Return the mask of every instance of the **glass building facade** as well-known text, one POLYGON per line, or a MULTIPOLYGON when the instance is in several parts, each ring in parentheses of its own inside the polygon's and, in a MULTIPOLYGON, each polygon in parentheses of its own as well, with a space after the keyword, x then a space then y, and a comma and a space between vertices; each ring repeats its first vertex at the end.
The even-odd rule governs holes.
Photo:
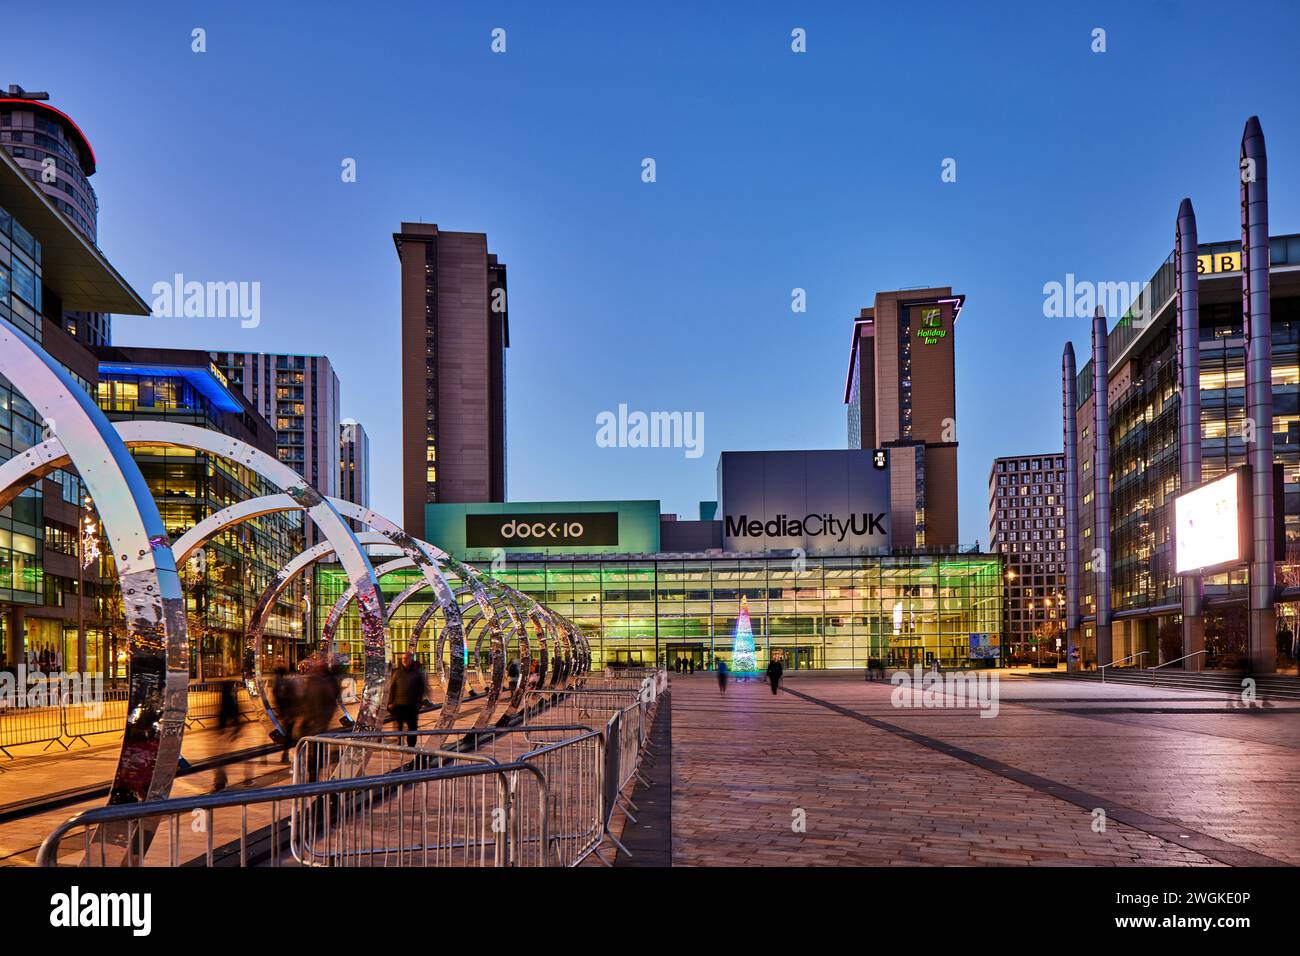
MULTIPOLYGON (((276 572, 303 548, 302 516, 298 513, 279 513, 244 522, 225 530, 205 544, 201 554, 179 568, 190 621, 191 676, 208 678, 242 673, 243 632, 254 607, 276 572)), ((172 542, 212 513, 235 503, 276 492, 269 482, 235 461, 184 448, 137 446, 131 451, 153 495, 172 542)), ((205 363, 189 369, 141 367, 130 372, 117 365, 100 363, 97 402, 111 420, 164 420, 219 431, 253 443, 258 422, 241 429, 242 417, 255 414, 247 406, 242 413, 223 412, 212 404, 212 387, 221 383, 214 377, 206 389, 194 385, 196 374, 212 375, 205 363)), ((266 631, 273 656, 296 660, 302 635, 302 584, 288 588, 274 607, 266 631)), ((99 614, 113 618, 117 575, 106 555, 99 573, 104 581, 99 614)))
MULTIPOLYGON (((0 513, 0 602, 24 605, 43 604, 42 544, 43 519, 39 492, 31 489, 0 513)), ((39 343, 41 339, 41 246, 20 223, 0 206, 0 318, 9 321, 39 343)), ((6 460, 42 440, 41 416, 4 378, 0 377, 0 460, 6 460)))
MULTIPOLYGON (((1156 659, 1162 631, 1172 635, 1181 617, 1181 581, 1173 571, 1172 509, 1180 484, 1177 334, 1173 308, 1174 266, 1172 255, 1151 278, 1149 296, 1156 309, 1151 324, 1134 323, 1128 314, 1109 332, 1111 490, 1112 606, 1117 615, 1114 659, 1145 650, 1156 659)), ((1200 374, 1202 481, 1210 480, 1247 463, 1245 420, 1245 354, 1240 267, 1200 277, 1200 374)), ((1285 516, 1286 559, 1277 565, 1277 584, 1284 589, 1300 583, 1300 283, 1294 270, 1300 263, 1300 235, 1271 238, 1273 431, 1275 461, 1282 466, 1285 497, 1276 503, 1285 516)), ((1246 571, 1242 569, 1205 578, 1208 667, 1239 667, 1245 647, 1244 609, 1215 603, 1245 597, 1246 571)), ((1083 614, 1095 614, 1092 530, 1093 476, 1090 470, 1094 364, 1088 360, 1077 375, 1080 440, 1080 563, 1083 614)), ((1293 657, 1297 606, 1284 603, 1278 605, 1280 652, 1293 657)), ((1198 257, 1212 262, 1240 254, 1240 243, 1201 244, 1198 257)))
MULTIPOLYGON (((991 554, 807 557, 796 562, 787 557, 728 555, 707 557, 662 554, 631 557, 609 555, 508 559, 491 574, 573 620, 590 639, 597 668, 611 662, 673 665, 680 657, 709 668, 719 659, 730 664, 741 599, 747 599, 760 669, 776 656, 789 668, 864 668, 873 657, 900 667, 937 661, 946 667, 986 666, 990 658, 972 655, 972 642, 983 648, 999 645, 1003 618, 1000 558, 991 554)), ((347 578, 335 564, 317 572, 314 605, 319 623, 347 588, 347 578)), ((405 650, 411 629, 430 599, 424 591, 395 612, 390 635, 396 648, 405 650)), ((338 650, 359 669, 361 648, 355 607, 343 619, 337 633, 338 650)), ((415 571, 398 571, 380 580, 387 601, 418 577, 415 571)), ((431 644, 421 641, 420 654, 431 652, 431 644)))

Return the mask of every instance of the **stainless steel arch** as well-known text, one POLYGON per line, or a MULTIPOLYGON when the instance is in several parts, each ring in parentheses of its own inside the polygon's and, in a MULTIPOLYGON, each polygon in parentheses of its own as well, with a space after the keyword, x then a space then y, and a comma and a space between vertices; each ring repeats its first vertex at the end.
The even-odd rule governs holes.
MULTIPOLYGON (((522 618, 508 598, 504 585, 489 576, 481 574, 477 569, 469 568, 473 572, 478 573, 498 609, 518 640, 519 650, 519 677, 498 723, 506 723, 517 714, 522 703, 527 686, 527 677, 531 669, 531 649, 526 628, 522 618)), ((479 722, 485 725, 492 718, 486 709, 480 713, 479 722)), ((509 650, 508 646, 503 649, 508 654, 509 650)))
MULTIPOLYGON (((333 506, 292 469, 275 458, 232 437, 190 425, 159 421, 128 421, 117 423, 116 430, 125 446, 148 445, 189 448, 235 461, 280 487, 296 508, 303 509, 330 542, 335 543, 339 561, 357 589, 360 603, 367 678, 358 725, 370 729, 379 725, 378 703, 382 695, 385 633, 382 602, 370 562, 361 550, 352 531, 333 506)), ((24 473, 28 480, 68 463, 69 458, 57 436, 31 450, 35 453, 24 473)), ((248 693, 261 703, 257 644, 245 636, 244 682, 248 693)), ((7 483, 14 484, 21 476, 7 483)))
POLYGON ((0 370, 58 437, 14 456, 0 468, 0 508, 12 502, 33 478, 72 463, 84 481, 105 526, 119 578, 128 635, 129 665, 129 696, 122 746, 108 801, 112 805, 167 798, 180 755, 187 705, 189 655, 183 596, 168 538, 159 511, 137 466, 115 429, 90 397, 48 353, 9 322, 0 319, 0 370))
MULTIPOLYGON (((396 547, 409 561, 411 566, 420 568, 425 583, 432 587, 446 624, 444 630, 455 644, 463 645, 460 611, 442 571, 442 564, 449 559, 441 549, 412 537, 381 514, 342 499, 328 498, 326 502, 343 516, 370 526, 380 538, 396 547)), ((389 615, 384 615, 379 624, 382 641, 368 640, 363 622, 365 672, 362 710, 357 719, 358 729, 374 729, 382 720, 382 699, 385 687, 385 655, 389 615)), ((279 510, 291 510, 302 507, 288 496, 272 495, 235 504, 205 519, 181 539, 189 550, 218 532, 236 523, 279 510)), ((251 692, 264 705, 260 690, 260 655, 256 653, 270 605, 291 579, 304 568, 304 564, 284 578, 279 575, 260 601, 246 640, 246 653, 253 653, 251 692)), ((447 690, 439 720, 440 726, 454 722, 463 692, 463 653, 462 664, 453 663, 449 673, 442 682, 447 690)), ((348 589, 355 596, 355 583, 348 589)))
MULTIPOLYGON (((277 572, 261 596, 251 615, 245 638, 245 683, 249 694, 256 704, 260 720, 267 732, 277 736, 285 733, 278 716, 265 698, 259 647, 271 607, 288 585, 310 565, 337 554, 334 544, 327 540, 301 552, 277 572)), ((363 532, 355 536, 359 546, 393 547, 384 537, 372 532, 363 532)), ((383 650, 381 646, 378 693, 382 697, 383 685, 383 650)), ((378 729, 383 720, 375 718, 373 725, 363 729, 378 729)), ((358 714, 357 723, 359 730, 365 706, 363 697, 362 712, 358 714)), ((366 667, 365 674, 367 681, 371 679, 372 668, 366 667)), ((370 655, 371 647, 365 643, 363 653, 370 655)))

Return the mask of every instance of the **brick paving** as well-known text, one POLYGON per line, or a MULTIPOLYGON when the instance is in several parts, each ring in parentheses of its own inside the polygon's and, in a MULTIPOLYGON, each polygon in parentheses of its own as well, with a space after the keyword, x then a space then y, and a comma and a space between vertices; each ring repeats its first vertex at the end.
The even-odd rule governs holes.
MULTIPOLYGON (((120 734, 106 734, 90 738, 90 747, 77 743, 71 750, 42 753, 38 747, 19 749, 14 760, 0 760, 0 812, 27 801, 84 788, 106 788, 111 784, 120 752, 120 734)), ((0 866, 32 866, 41 842, 52 830, 78 812, 104 806, 107 789, 85 800, 0 821, 0 866)), ((265 747, 271 742, 257 721, 241 724, 238 735, 232 738, 213 728, 193 728, 186 731, 183 740, 184 759, 195 763, 243 749, 265 747)), ((257 756, 238 762, 227 769, 228 786, 267 787, 291 783, 289 766, 281 763, 277 752, 268 756, 257 756)), ((171 790, 171 797, 191 797, 215 791, 215 769, 203 769, 176 777, 171 790)), ((457 726, 469 726, 478 710, 473 701, 462 707, 457 726)), ((419 725, 430 728, 437 721, 436 711, 422 713, 419 725)))
POLYGON ((1223 865, 1300 862, 1300 707, 1280 707, 1253 713, 1230 710, 1225 695, 1110 685, 1058 686, 1035 680, 1002 680, 998 717, 982 719, 976 709, 894 707, 889 685, 836 676, 795 676, 775 698, 765 685, 733 683, 724 698, 709 675, 672 679, 673 861, 675 865, 1223 865), (1093 832, 1096 808, 1106 810, 1106 832, 1093 832))

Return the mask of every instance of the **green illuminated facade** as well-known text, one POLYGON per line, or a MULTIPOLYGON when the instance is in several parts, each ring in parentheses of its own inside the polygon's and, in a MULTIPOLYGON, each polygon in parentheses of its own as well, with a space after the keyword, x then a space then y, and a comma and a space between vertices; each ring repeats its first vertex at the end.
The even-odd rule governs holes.
MULTIPOLYGON (((791 557, 734 555, 545 555, 508 555, 493 575, 571 618, 590 636, 597 667, 624 662, 672 665, 681 657, 707 668, 719 659, 731 664, 731 648, 742 597, 747 598, 760 670, 776 655, 790 668, 864 668, 872 657, 900 667, 937 660, 945 667, 987 666, 988 658, 971 657, 972 635, 981 647, 997 646, 1002 628, 1001 558, 983 554, 791 557)), ((345 575, 336 565, 322 568, 316 578, 314 607, 318 616, 328 612, 348 586, 345 575)), ((428 597, 423 594, 399 608, 392 622, 392 646, 404 649, 428 597)), ((361 666, 359 628, 355 608, 346 615, 338 631, 339 651, 361 666)), ((386 602, 416 579, 416 571, 399 571, 380 580, 386 602)), ((422 641, 421 657, 433 650, 422 641)))

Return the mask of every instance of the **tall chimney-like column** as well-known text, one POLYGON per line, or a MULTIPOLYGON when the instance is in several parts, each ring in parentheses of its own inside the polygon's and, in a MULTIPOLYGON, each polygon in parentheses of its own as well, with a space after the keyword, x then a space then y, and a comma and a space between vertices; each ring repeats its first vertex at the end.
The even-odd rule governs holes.
MULTIPOLYGON (((1202 482, 1201 444, 1202 440, 1199 369, 1199 284, 1197 258, 1198 244, 1196 217, 1190 199, 1185 198, 1180 205, 1176 224, 1175 251, 1176 294, 1175 299, 1179 384, 1179 436, 1180 492, 1186 492, 1202 482)), ((1190 655, 1205 650, 1204 623, 1202 613, 1202 579, 1200 575, 1184 575, 1182 579, 1182 655, 1190 655)), ((1185 659, 1183 669, 1200 669, 1205 662, 1199 657, 1185 659)))
POLYGON ((1110 492, 1109 416, 1108 411, 1108 351, 1107 324, 1104 310, 1099 306, 1095 312, 1092 330, 1094 413, 1093 427, 1095 451, 1093 461, 1094 509, 1092 564, 1095 582, 1094 590, 1096 603, 1095 630, 1097 663, 1099 667, 1112 663, 1111 601, 1110 492))
POLYGON ((1252 672, 1268 673, 1276 670, 1275 570, 1274 557, 1273 433, 1270 289, 1270 252, 1268 230, 1267 163, 1264 137, 1258 118, 1253 116, 1245 123, 1240 152, 1243 300, 1243 329, 1246 336, 1246 426, 1253 429, 1253 441, 1247 445, 1251 476, 1253 554, 1249 574, 1249 659, 1252 672))
POLYGON ((1066 342, 1062 362, 1063 430, 1065 470, 1064 494, 1066 570, 1066 602, 1065 613, 1067 645, 1067 670, 1076 671, 1082 668, 1082 650, 1080 644, 1079 528, 1076 363, 1072 343, 1066 342))

